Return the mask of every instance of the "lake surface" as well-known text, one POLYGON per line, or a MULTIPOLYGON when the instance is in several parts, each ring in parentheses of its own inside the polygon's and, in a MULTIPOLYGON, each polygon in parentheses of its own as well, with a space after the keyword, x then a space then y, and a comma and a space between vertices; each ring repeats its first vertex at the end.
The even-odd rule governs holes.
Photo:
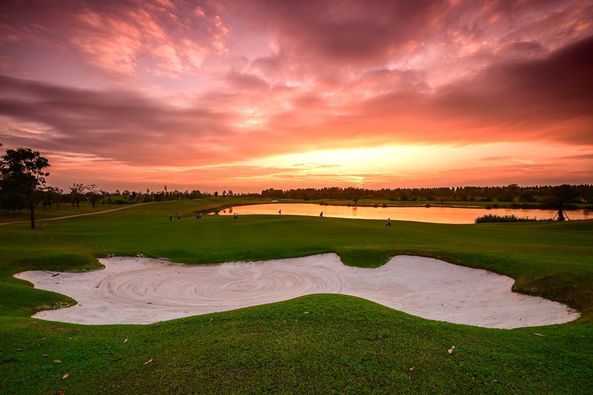
MULTIPOLYGON (((556 210, 522 209, 507 209, 499 208, 495 209, 475 208, 429 207, 361 207, 299 203, 272 203, 233 207, 219 212, 222 215, 232 215, 236 212, 240 215, 255 215, 259 214, 278 215, 280 210, 283 215, 294 215, 317 216, 322 212, 325 217, 371 219, 384 219, 439 223, 462 224, 474 223, 477 217, 489 214, 502 216, 507 215, 512 215, 523 218, 551 219, 556 215, 556 210)), ((583 210, 566 211, 570 220, 593 219, 593 211, 583 210)))

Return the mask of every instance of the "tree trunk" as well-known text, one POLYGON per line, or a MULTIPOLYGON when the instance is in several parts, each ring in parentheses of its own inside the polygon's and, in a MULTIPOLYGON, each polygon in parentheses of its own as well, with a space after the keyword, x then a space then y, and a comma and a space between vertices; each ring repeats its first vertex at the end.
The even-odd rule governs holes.
POLYGON ((34 204, 31 202, 29 202, 30 216, 31 229, 35 229, 35 219, 34 204))

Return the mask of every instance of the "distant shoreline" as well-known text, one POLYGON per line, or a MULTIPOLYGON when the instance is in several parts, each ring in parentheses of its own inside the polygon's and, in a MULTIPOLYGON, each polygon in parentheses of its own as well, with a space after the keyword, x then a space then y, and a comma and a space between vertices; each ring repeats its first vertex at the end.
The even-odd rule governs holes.
MULTIPOLYGON (((374 202, 363 201, 355 204, 351 201, 325 199, 315 200, 286 199, 271 200, 267 203, 301 203, 358 207, 399 207, 403 208, 424 207, 428 208, 433 207, 461 208, 478 209, 515 209, 538 210, 546 210, 555 209, 544 204, 534 203, 502 202, 472 202, 472 205, 465 202, 447 202, 443 203, 436 201, 397 202, 393 201, 380 201, 374 202)), ((563 209, 567 211, 578 210, 593 210, 593 206, 588 204, 572 204, 567 206, 563 209)))

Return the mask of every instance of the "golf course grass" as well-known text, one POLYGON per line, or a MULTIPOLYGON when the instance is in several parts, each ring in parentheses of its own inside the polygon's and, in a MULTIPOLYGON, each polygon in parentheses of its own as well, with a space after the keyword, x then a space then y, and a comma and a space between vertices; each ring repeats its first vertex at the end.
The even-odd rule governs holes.
MULTIPOLYGON (((39 220, 64 216, 76 215, 88 213, 93 213, 125 207, 127 205, 118 205, 96 204, 94 208, 89 202, 81 202, 80 207, 67 203, 56 204, 49 208, 38 207, 35 211, 35 217, 39 220)), ((20 209, 22 210, 11 211, 8 213, 4 210, 0 211, 0 224, 5 223, 11 223, 19 221, 29 222, 30 214, 29 209, 20 209)))
POLYGON ((223 202, 198 200, 155 203, 104 214, 42 223, 32 232, 25 223, 0 227, 0 393, 175 393, 286 392, 316 393, 371 392, 408 393, 419 392, 500 393, 590 393, 593 380, 593 221, 558 223, 529 223, 452 225, 393 221, 393 228, 386 228, 381 221, 285 216, 242 216, 238 219, 208 215, 196 221, 192 211, 223 202), (514 290, 566 303, 582 312, 581 319, 564 325, 508 330, 487 329, 425 320, 354 297, 335 295, 312 295, 280 303, 147 325, 86 326, 43 321, 29 318, 37 310, 74 303, 68 297, 33 289, 29 283, 11 277, 14 273, 29 270, 77 271, 101 268, 95 258, 111 254, 162 257, 188 264, 295 257, 335 251, 346 265, 377 267, 396 254, 411 254, 434 257, 458 264, 489 270, 516 278, 514 290), (180 212, 184 218, 169 220, 169 215, 180 212))

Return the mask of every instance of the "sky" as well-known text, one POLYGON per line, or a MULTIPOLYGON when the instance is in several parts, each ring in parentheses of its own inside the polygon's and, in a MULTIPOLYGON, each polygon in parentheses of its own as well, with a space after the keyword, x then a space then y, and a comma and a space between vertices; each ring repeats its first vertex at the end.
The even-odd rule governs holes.
POLYGON ((0 141, 4 149, 26 146, 40 151, 51 163, 49 183, 64 188, 74 182, 93 183, 106 190, 151 188, 250 191, 272 188, 343 186, 380 188, 475 185, 593 183, 593 1, 504 0, 326 1, 255 0, 19 1, 0 1, 0 141))

